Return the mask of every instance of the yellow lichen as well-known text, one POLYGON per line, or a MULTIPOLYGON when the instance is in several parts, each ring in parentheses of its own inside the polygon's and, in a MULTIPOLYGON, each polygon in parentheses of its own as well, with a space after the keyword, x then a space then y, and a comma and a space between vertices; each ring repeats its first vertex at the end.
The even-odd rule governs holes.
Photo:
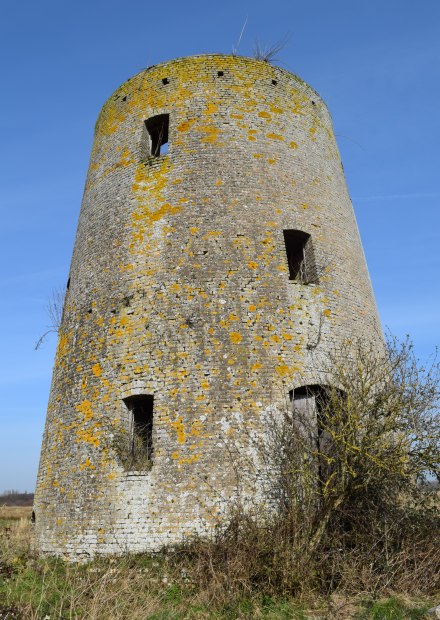
POLYGON ((99 363, 96 363, 96 364, 92 366, 92 370, 93 374, 97 377, 100 377, 102 374, 102 369, 99 363))
POLYGON ((284 364, 281 364, 276 367, 276 372, 282 377, 288 374, 290 369, 288 368, 290 367, 284 364))
POLYGON ((95 469, 95 466, 94 466, 89 458, 87 458, 84 462, 80 464, 80 470, 83 471, 88 468, 89 469, 95 469))
POLYGON ((208 103, 207 107, 206 108, 203 113, 206 115, 209 115, 215 113, 218 109, 218 105, 214 103, 208 103))
POLYGON ((282 141, 284 140, 283 136, 282 136, 278 134, 273 133, 269 133, 265 135, 270 139, 275 140, 282 141))
POLYGON ((78 405, 74 406, 76 410, 83 414, 84 418, 85 421, 89 421, 93 416, 94 415, 91 407, 91 402, 88 400, 84 400, 83 402, 78 405))
POLYGON ((89 443, 95 447, 97 447, 100 445, 100 441, 98 437, 98 435, 94 435, 91 431, 89 431, 82 429, 78 429, 76 432, 77 437, 76 442, 84 441, 85 443, 89 443))
POLYGON ((181 416, 180 416, 173 422, 171 422, 171 426, 176 432, 177 436, 177 440, 179 444, 184 444, 186 439, 186 435, 183 420, 181 416))

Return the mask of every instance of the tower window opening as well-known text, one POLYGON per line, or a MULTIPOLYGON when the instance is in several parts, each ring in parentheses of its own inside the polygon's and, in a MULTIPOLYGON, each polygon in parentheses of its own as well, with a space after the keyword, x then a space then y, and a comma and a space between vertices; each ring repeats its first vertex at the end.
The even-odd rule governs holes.
POLYGON ((66 288, 68 291, 70 287, 71 278, 69 277, 67 281, 66 288))
POLYGON ((142 143, 142 156, 147 157, 151 156, 156 157, 167 154, 168 150, 169 117, 168 114, 160 114, 144 121, 144 131, 142 143))
POLYGON ((278 80, 272 79, 272 85, 276 86, 278 82, 276 81, 278 80))
POLYGON ((343 393, 337 389, 334 393, 331 387, 319 385, 308 385, 291 390, 289 394, 292 406, 294 421, 310 443, 311 450, 316 456, 316 471, 317 481, 321 488, 327 481, 333 472, 333 461, 335 446, 329 428, 334 422, 331 411, 332 403, 336 403, 343 399, 343 393))
POLYGON ((220 77, 224 76, 224 71, 219 71, 218 70, 217 75, 220 77))
POLYGON ((288 265, 289 269, 289 279, 298 281, 304 284, 317 283, 318 279, 311 236, 307 233, 297 230, 283 230, 284 239, 288 265))
POLYGON ((134 395, 123 400, 130 414, 129 421, 129 435, 130 469, 147 469, 151 466, 153 458, 153 411, 154 397, 151 395, 134 395))
POLYGON ((162 84, 165 85, 169 84, 169 79, 165 77, 166 78, 162 78, 162 84))

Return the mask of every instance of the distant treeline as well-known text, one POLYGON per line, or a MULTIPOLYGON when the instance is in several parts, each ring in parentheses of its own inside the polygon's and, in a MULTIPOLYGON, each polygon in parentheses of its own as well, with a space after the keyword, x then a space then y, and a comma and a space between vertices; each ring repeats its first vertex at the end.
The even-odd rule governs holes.
POLYGON ((0 496, 0 505, 15 506, 33 506, 34 494, 35 493, 21 492, 14 490, 5 490, 0 496))

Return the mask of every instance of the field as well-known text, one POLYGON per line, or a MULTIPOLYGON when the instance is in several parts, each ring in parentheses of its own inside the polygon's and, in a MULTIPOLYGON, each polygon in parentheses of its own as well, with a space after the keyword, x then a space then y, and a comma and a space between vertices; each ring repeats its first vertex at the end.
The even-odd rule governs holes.
POLYGON ((14 523, 15 521, 23 519, 26 520, 30 520, 31 517, 32 507, 24 506, 0 506, 0 521, 2 524, 6 522, 10 522, 14 523))
POLYGON ((231 595, 230 600, 216 598, 216 593, 192 583, 172 554, 144 555, 98 560, 86 565, 67 564, 60 560, 37 558, 32 550, 32 526, 30 522, 31 507, 1 507, 0 512, 0 616, 1 620, 18 619, 47 620, 56 618, 96 620, 121 619, 139 620, 228 619, 253 618, 307 620, 416 620, 426 617, 424 613, 436 601, 391 595, 377 600, 365 595, 347 597, 333 596, 326 598, 309 595, 299 599, 264 596, 254 592, 238 597, 231 595))

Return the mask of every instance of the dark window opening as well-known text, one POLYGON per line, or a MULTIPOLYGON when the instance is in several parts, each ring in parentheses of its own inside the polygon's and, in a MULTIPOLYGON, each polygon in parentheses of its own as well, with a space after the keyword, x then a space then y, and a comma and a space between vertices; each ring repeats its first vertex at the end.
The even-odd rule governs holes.
POLYGON ((276 86, 277 84, 277 80, 273 79, 272 80, 272 85, 276 86))
POLYGON ((303 410, 310 409, 316 412, 322 411, 326 406, 328 401, 330 388, 325 386, 316 384, 312 385, 308 385, 299 387, 289 392, 290 399, 296 408, 300 406, 303 410))
POLYGON ((313 248, 310 234, 297 230, 284 230, 283 232, 289 271, 289 279, 298 281, 304 284, 317 283, 318 280, 313 248))
POLYGON ((123 102, 127 101, 127 96, 124 96, 122 99, 122 101, 125 101, 123 102))
POLYGON ((332 415, 332 407, 340 408, 345 394, 337 389, 320 385, 307 385, 291 390, 289 394, 292 405, 293 416, 295 421, 309 438, 313 450, 316 456, 317 483, 322 487, 330 477, 334 470, 335 444, 330 431, 332 426, 338 421, 341 412, 339 410, 336 416, 332 415))
POLYGON ((163 78, 162 81, 163 85, 165 85, 169 84, 169 79, 167 78, 163 78))
POLYGON ((66 289, 68 290, 70 287, 71 278, 69 277, 67 281, 66 289))
POLYGON ((224 72, 223 71, 219 71, 218 70, 217 75, 220 77, 224 76, 224 72))
POLYGON ((147 468, 148 464, 151 464, 153 457, 153 407, 154 397, 151 395, 136 395, 123 400, 130 413, 130 454, 132 462, 132 467, 142 469, 147 468))
POLYGON ((168 152, 168 140, 169 118, 169 114, 161 114, 144 121, 144 132, 142 148, 142 155, 147 157, 150 156, 157 157, 164 155, 168 152))
POLYGON ((35 511, 32 511, 31 518, 31 523, 34 524, 36 523, 36 518, 35 511))

